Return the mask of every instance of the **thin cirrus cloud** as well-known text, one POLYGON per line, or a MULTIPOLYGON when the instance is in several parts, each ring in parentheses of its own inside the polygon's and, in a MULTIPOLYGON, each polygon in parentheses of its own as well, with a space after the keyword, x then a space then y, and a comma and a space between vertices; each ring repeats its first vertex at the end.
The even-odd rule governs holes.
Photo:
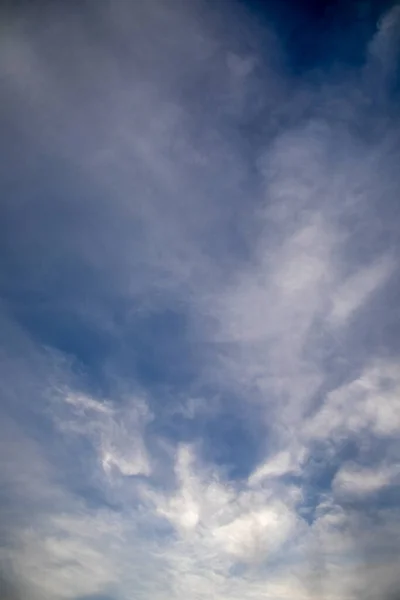
POLYGON ((388 6, 378 15, 372 5, 322 14, 308 5, 260 8, 256 3, 215 3, 153 0, 144 4, 100 1, 96 3, 4 7, 0 67, 4 91, 1 148, 1 343, 0 528, 1 594, 5 597, 32 597, 82 600, 139 598, 355 598, 398 593, 399 392, 398 301, 398 172, 397 111, 398 6, 388 6), (353 45, 345 35, 335 58, 321 45, 307 50, 304 38, 322 40, 316 29, 328 27, 331 44, 338 24, 354 29, 363 59, 345 53, 353 45))

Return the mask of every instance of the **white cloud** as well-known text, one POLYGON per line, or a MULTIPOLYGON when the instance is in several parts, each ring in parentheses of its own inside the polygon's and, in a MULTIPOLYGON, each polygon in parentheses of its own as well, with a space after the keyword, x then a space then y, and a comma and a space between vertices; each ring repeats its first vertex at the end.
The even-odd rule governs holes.
POLYGON ((111 475, 114 466, 122 475, 149 475, 151 471, 150 461, 143 438, 146 426, 152 418, 145 401, 140 397, 120 398, 122 408, 118 408, 116 403, 100 401, 86 395, 67 392, 62 401, 73 408, 72 413, 67 413, 57 404, 55 408, 55 415, 57 426, 67 432, 73 432, 91 439, 93 445, 99 453, 101 466, 107 474, 111 475), (61 409, 61 417, 56 413, 61 409))
POLYGON ((334 492, 340 496, 351 497, 364 497, 378 492, 392 483, 394 476, 400 472, 399 470, 392 467, 371 468, 361 467, 354 462, 349 464, 344 464, 336 475, 332 484, 334 492))
POLYGON ((243 561, 252 563, 258 560, 262 560, 277 551, 289 538, 296 526, 296 519, 292 512, 282 504, 272 504, 265 507, 240 516, 233 521, 216 529, 213 533, 217 543, 226 552, 243 561))
POLYGON ((315 439, 339 441, 352 436, 358 436, 364 432, 370 432, 377 436, 396 436, 400 429, 400 407, 398 401, 400 390, 400 384, 398 362, 390 363, 381 362, 370 367, 366 367, 364 372, 355 380, 338 388, 329 394, 322 406, 315 415, 306 422, 304 428, 305 436, 315 439))
POLYGON ((107 415, 109 415, 113 413, 112 407, 108 404, 104 402, 98 401, 86 395, 74 393, 68 393, 64 399, 65 402, 75 407, 80 415, 84 414, 84 415, 88 412, 101 413, 107 415))
POLYGON ((336 292, 332 300, 332 309, 329 317, 333 325, 343 325, 346 321, 358 308, 364 304, 366 300, 375 290, 379 289, 394 271, 394 266, 393 261, 385 259, 359 270, 356 274, 351 277, 342 284, 336 292))
MULTIPOLYGON (((102 592, 105 586, 115 582, 115 567, 112 563, 112 558, 99 544, 101 536, 93 535, 88 539, 80 532, 71 532, 68 527, 57 527, 53 533, 46 535, 45 531, 29 532, 22 539, 23 546, 18 561, 24 570, 24 576, 36 587, 49 597, 63 598, 71 598, 77 595, 83 595, 102 592), (57 539, 57 531, 62 538, 57 539)), ((85 527, 88 517, 87 515, 77 523, 81 527, 85 527)))
POLYGON ((238 560, 250 563, 269 560, 291 536, 298 532, 299 520, 294 509, 295 505, 289 493, 285 501, 273 488, 260 491, 253 491, 247 486, 240 491, 221 481, 216 472, 208 472, 195 463, 195 457, 188 447, 182 447, 177 456, 176 471, 179 487, 169 496, 159 495, 148 489, 145 494, 155 505, 155 510, 172 524, 182 538, 182 543, 196 548, 196 552, 209 554, 210 568, 212 558, 218 555, 230 564, 238 560))
POLYGON ((249 481, 250 485, 255 485, 271 477, 278 477, 297 470, 293 462, 291 454, 286 450, 277 454, 258 467, 256 469, 250 476, 249 481))

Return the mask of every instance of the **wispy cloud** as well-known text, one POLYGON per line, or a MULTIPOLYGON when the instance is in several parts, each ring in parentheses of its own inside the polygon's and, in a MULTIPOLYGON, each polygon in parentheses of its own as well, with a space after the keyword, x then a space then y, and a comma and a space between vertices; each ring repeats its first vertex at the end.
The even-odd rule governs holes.
POLYGON ((4 223, 0 233, 5 266, 0 276, 1 357, 0 479, 5 491, 0 500, 1 561, 14 567, 16 587, 44 598, 241 598, 349 598, 390 594, 397 583, 399 458, 400 394, 397 293, 399 150, 394 133, 399 121, 395 104, 398 6, 385 13, 365 49, 365 63, 293 74, 276 15, 264 13, 265 26, 243 7, 156 0, 139 5, 100 1, 93 6, 22 8, 5 11, 0 66, 4 89, 4 135, 1 142, 4 223))

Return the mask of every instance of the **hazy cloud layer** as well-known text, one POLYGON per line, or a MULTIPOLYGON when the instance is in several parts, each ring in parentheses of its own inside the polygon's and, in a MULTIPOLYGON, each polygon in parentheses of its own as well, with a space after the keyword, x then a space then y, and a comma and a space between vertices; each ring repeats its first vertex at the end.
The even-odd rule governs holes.
POLYGON ((0 416, 0 597, 88 600, 146 599, 371 598, 398 595, 400 468, 399 224, 399 6, 367 3, 321 11, 309 4, 260 7, 259 3, 166 0, 98 2, 17 4, 3 7, 0 45, 1 129, 0 416))

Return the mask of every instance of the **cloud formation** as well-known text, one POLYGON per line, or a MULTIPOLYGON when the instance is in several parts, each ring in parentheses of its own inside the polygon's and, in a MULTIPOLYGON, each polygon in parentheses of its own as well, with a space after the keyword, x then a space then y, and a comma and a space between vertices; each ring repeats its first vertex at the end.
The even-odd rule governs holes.
POLYGON ((100 0, 96 3, 5 6, 0 47, 0 73, 3 82, 1 156, 1 329, 0 522, 3 597, 34 597, 78 600, 240 598, 338 599, 397 595, 398 585, 400 450, 398 264, 398 34, 399 6, 388 6, 377 19, 373 5, 358 5, 359 22, 351 22, 363 60, 340 52, 299 60, 289 42, 325 26, 336 40, 335 24, 346 18, 339 7, 323 19, 307 5, 259 8, 256 3, 218 3, 151 0, 141 4, 100 0))

